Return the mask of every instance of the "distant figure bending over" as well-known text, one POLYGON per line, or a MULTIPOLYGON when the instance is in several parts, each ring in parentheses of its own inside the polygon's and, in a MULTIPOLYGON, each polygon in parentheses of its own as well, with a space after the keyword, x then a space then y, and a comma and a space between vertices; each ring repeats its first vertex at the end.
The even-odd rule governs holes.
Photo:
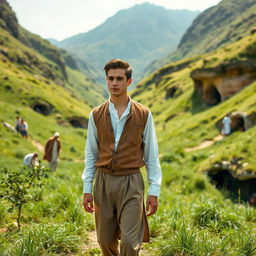
POLYGON ((115 59, 108 62, 105 66, 106 82, 111 97, 101 105, 93 109, 89 119, 86 147, 86 166, 82 176, 84 183, 84 210, 90 213, 95 212, 96 228, 98 241, 104 256, 138 256, 142 241, 149 242, 146 214, 144 207, 144 183, 140 168, 146 165, 149 184, 149 191, 146 204, 147 216, 152 215, 157 211, 161 180, 161 169, 158 157, 158 150, 157 141, 152 114, 145 106, 132 100, 127 94, 127 89, 132 81, 132 70, 130 66, 126 61, 115 59), (94 192, 92 196, 92 186, 95 177, 94 192), (119 255, 118 236, 121 239, 119 255))
POLYGON ((54 171, 56 170, 57 166, 58 159, 61 147, 61 143, 59 137, 59 133, 57 132, 50 138, 49 138, 45 146, 45 150, 44 157, 43 159, 48 161, 49 163, 50 168, 54 171))
POLYGON ((231 121, 230 114, 229 114, 225 116, 222 121, 222 135, 226 136, 230 134, 231 132, 231 121))
POLYGON ((36 152, 32 153, 30 153, 25 156, 24 159, 24 165, 26 165, 26 166, 31 168, 39 166, 38 155, 38 153, 36 152))

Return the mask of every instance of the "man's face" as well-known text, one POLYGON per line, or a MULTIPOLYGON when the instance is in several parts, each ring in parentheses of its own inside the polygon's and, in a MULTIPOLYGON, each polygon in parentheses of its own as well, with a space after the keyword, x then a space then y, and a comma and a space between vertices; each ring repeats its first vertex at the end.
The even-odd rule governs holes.
POLYGON ((127 87, 131 84, 132 80, 133 79, 127 79, 126 75, 125 74, 125 70, 123 69, 110 69, 106 78, 107 85, 111 96, 118 96, 116 97, 127 94, 127 87))

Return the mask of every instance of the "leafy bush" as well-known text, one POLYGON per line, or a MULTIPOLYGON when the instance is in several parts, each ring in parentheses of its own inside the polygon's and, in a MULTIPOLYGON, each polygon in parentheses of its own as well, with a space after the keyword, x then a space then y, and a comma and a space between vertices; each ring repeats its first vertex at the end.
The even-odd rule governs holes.
POLYGON ((10 171, 6 168, 0 170, 1 175, 0 186, 0 198, 8 201, 10 205, 8 212, 12 212, 14 209, 17 210, 17 216, 18 230, 20 230, 20 222, 22 210, 23 206, 34 199, 31 195, 31 190, 34 188, 41 188, 45 183, 41 180, 44 178, 48 178, 48 173, 50 170, 45 168, 40 165, 40 166, 32 168, 28 168, 24 167, 17 170, 11 169, 10 171))

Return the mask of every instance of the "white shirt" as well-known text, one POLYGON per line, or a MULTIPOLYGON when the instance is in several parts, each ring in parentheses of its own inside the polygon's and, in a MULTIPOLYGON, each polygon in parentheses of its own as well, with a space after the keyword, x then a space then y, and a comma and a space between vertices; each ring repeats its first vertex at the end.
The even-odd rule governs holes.
POLYGON ((222 121, 223 125, 222 135, 223 134, 230 134, 231 132, 231 118, 227 116, 226 115, 222 121))
POLYGON ((34 153, 31 153, 27 154, 24 158, 24 164, 29 167, 31 167, 39 165, 37 158, 33 159, 34 153))
MULTIPOLYGON (((147 175, 149 184, 149 195, 160 196, 160 187, 162 179, 162 175, 161 168, 158 156, 158 150, 157 139, 154 126, 153 118, 151 112, 149 112, 147 122, 144 131, 143 135, 144 151, 144 159, 147 171, 147 175)), ((97 130, 92 113, 90 113, 88 128, 87 138, 85 150, 85 168, 82 177, 84 184, 83 193, 92 193, 92 185, 96 170, 95 164, 98 156, 98 139, 97 130)), ((127 115, 129 114, 132 100, 130 100, 125 110, 120 119, 119 119, 117 110, 115 108, 113 103, 109 99, 109 108, 112 126, 114 131, 115 143, 115 149, 116 149, 124 127, 126 120, 127 115)))
POLYGON ((57 161, 58 157, 58 155, 57 142, 58 141, 54 140, 52 152, 52 161, 51 162, 57 161))

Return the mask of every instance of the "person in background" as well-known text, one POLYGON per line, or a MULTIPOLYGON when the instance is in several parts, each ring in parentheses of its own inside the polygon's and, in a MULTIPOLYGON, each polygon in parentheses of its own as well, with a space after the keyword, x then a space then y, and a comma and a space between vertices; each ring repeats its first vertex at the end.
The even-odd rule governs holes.
POLYGON ((56 170, 57 166, 58 159, 61 148, 61 144, 59 136, 60 136, 58 132, 55 132, 53 136, 50 138, 48 140, 45 146, 45 151, 43 159, 48 161, 49 163, 50 168, 54 171, 56 170))
POLYGON ((108 62, 105 66, 106 82, 111 97, 104 103, 92 111, 89 118, 88 131, 86 145, 86 164, 82 177, 84 184, 84 199, 83 203, 85 211, 91 213, 95 211, 96 228, 98 241, 104 256, 135 256, 139 255, 141 244, 149 241, 149 233, 146 215, 150 216, 156 212, 158 207, 158 197, 160 193, 160 188, 162 175, 158 155, 158 148, 157 141, 152 114, 145 106, 132 100, 128 95, 127 90, 132 81, 132 68, 126 61, 115 59, 108 62), (146 164, 149 187, 149 191, 145 210, 144 206, 144 182, 140 169, 146 164), (94 192, 92 196, 92 185, 95 177, 94 192), (120 255, 118 245, 118 236, 121 240, 120 247, 120 255))
POLYGON ((16 119, 15 128, 18 134, 19 133, 20 133, 21 119, 19 116, 16 116, 16 119))
POLYGON ((23 161, 26 166, 31 168, 39 166, 38 155, 38 153, 36 152, 32 153, 27 154, 24 158, 24 161, 23 161))
POLYGON ((230 134, 231 132, 231 119, 230 114, 228 114, 223 118, 222 123, 222 135, 226 136, 230 134))
POLYGON ((27 122, 23 119, 21 119, 20 132, 23 138, 28 139, 28 126, 27 122))

